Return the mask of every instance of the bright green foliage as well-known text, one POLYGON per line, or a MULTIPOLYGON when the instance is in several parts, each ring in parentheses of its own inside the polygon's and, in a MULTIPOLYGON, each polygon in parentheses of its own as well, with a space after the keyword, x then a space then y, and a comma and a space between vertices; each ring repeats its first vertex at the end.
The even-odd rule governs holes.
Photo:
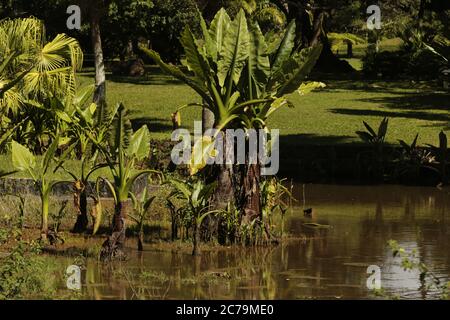
POLYGON ((75 71, 81 68, 83 60, 83 54, 76 40, 61 33, 48 43, 45 36, 45 28, 42 22, 34 18, 0 20, 0 112, 11 110, 16 113, 29 100, 41 100, 48 97, 55 96, 61 97, 75 94, 75 71))
MULTIPOLYGON (((267 44, 264 36, 256 23, 248 21, 242 9, 232 21, 225 9, 221 9, 216 15, 209 28, 204 21, 201 22, 203 38, 196 40, 188 27, 183 33, 181 41, 185 50, 186 58, 184 63, 193 74, 193 76, 185 74, 177 67, 164 63, 157 53, 141 46, 142 50, 148 55, 166 72, 183 81, 194 89, 204 100, 204 106, 212 111, 215 117, 215 128, 222 129, 229 127, 241 127, 248 128, 266 126, 265 122, 269 114, 280 105, 288 105, 277 100, 288 94, 297 90, 313 67, 321 52, 321 46, 294 51, 295 23, 291 23, 278 47, 267 44), (272 47, 272 52, 268 52, 268 47, 272 47), (275 106, 271 105, 276 102, 275 106)), ((202 105, 197 103, 189 105, 202 105)))
POLYGON ((30 150, 13 140, 11 144, 12 163, 15 169, 19 171, 25 171, 35 182, 39 189, 41 200, 41 211, 42 217, 41 230, 43 239, 45 239, 48 231, 48 226, 49 204, 51 192, 53 187, 60 182, 50 180, 49 175, 52 173, 50 169, 59 145, 59 140, 57 137, 52 143, 42 158, 41 162, 37 162, 35 157, 30 150))
POLYGON ((178 212, 181 216, 181 220, 185 221, 189 225, 193 227, 193 238, 194 244, 193 255, 198 254, 199 232, 200 227, 205 218, 213 214, 223 213, 221 210, 211 210, 209 200, 214 191, 217 186, 217 182, 206 184, 200 179, 194 178, 186 181, 182 181, 177 179, 171 179, 167 182, 175 189, 168 197, 168 202, 171 203, 170 199, 173 197, 180 199, 186 203, 178 212))
POLYGON ((444 300, 449 299, 450 293, 450 282, 443 280, 431 270, 429 266, 422 262, 418 253, 415 249, 410 252, 408 252, 394 240, 388 240, 388 246, 392 252, 394 258, 397 257, 402 260, 400 262, 402 268, 406 271, 417 271, 419 274, 419 278, 421 285, 420 290, 422 294, 426 296, 429 293, 434 291, 440 294, 440 298, 444 300))
POLYGON ((133 206, 133 213, 128 214, 129 218, 130 218, 136 223, 138 231, 138 242, 139 240, 138 249, 143 251, 144 224, 148 217, 150 208, 152 204, 156 197, 156 196, 149 197, 148 187, 144 189, 140 195, 136 195, 130 191, 130 196, 132 200, 133 206))
POLYGON ((112 174, 114 181, 114 186, 105 179, 114 197, 116 204, 127 200, 132 187, 137 178, 145 174, 152 173, 158 173, 154 170, 135 170, 135 163, 144 159, 148 155, 150 143, 150 135, 147 126, 143 126, 137 131, 131 134, 125 108, 122 104, 119 104, 108 121, 112 125, 109 133, 110 139, 104 140, 105 133, 92 132, 88 132, 89 137, 94 144, 101 152, 106 162, 103 166, 107 166, 112 174))

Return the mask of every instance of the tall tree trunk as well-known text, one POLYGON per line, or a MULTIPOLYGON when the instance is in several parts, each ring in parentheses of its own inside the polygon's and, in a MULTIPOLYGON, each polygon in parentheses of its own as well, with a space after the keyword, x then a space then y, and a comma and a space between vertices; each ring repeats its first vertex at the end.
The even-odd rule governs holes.
POLYGON ((112 233, 110 237, 103 243, 100 255, 101 260, 124 260, 126 257, 124 250, 125 241, 126 237, 126 221, 130 205, 130 203, 127 199, 116 204, 115 209, 113 220, 112 233))
POLYGON ((91 37, 94 54, 95 64, 95 88, 93 102, 97 104, 99 116, 103 116, 104 109, 106 106, 106 82, 105 69, 103 55, 101 35, 100 26, 100 15, 96 9, 92 9, 90 25, 91 29, 91 37))

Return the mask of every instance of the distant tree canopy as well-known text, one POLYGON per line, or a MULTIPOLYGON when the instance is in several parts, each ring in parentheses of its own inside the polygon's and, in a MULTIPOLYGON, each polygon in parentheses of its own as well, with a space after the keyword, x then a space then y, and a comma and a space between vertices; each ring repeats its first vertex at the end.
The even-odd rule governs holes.
POLYGON ((199 28, 198 9, 208 22, 221 7, 225 7, 232 14, 242 8, 247 15, 257 20, 264 31, 275 31, 284 27, 289 20, 296 19, 297 26, 298 45, 308 46, 318 41, 327 41, 326 33, 350 33, 365 37, 367 32, 364 25, 367 18, 366 8, 370 5, 378 3, 382 10, 383 36, 394 37, 405 24, 419 24, 430 35, 439 33, 449 38, 449 24, 450 0, 394 0, 384 1, 362 0, 223 0, 35 0, 3 0, 0 4, 0 18, 34 16, 44 20, 49 37, 64 32, 79 39, 81 46, 86 49, 91 49, 88 12, 95 5, 103 5, 101 24, 104 52, 107 58, 125 58, 128 54, 132 54, 138 41, 148 41, 151 47, 159 52, 170 61, 177 61, 182 51, 179 42, 179 36, 185 25, 189 25, 195 34, 199 28), (71 4, 81 4, 84 8, 82 19, 83 25, 81 31, 69 31, 66 27, 66 8, 71 4))

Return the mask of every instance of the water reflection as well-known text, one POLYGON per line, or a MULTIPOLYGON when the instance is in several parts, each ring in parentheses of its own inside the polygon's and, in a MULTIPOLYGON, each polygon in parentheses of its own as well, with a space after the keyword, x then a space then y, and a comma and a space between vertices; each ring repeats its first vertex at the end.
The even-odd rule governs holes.
POLYGON ((450 272, 449 227, 449 190, 443 189, 388 186, 372 187, 350 186, 306 185, 304 192, 302 186, 294 187, 294 195, 302 206, 293 208, 286 218, 284 230, 295 235, 306 235, 304 239, 293 241, 269 248, 234 248, 211 252, 204 252, 201 257, 194 258, 188 254, 148 251, 141 253, 133 252, 130 261, 110 267, 102 267, 95 261, 89 261, 85 275, 84 296, 91 299, 292 299, 312 298, 329 299, 373 298, 366 286, 368 265, 379 265, 382 270, 382 285, 386 292, 406 298, 435 298, 435 295, 425 296, 418 289, 421 285, 418 272, 405 272, 399 265, 399 260, 393 257, 386 244, 389 239, 396 239, 406 250, 416 249, 421 261, 428 265, 440 278, 449 279, 450 272), (315 215, 311 218, 304 217, 302 207, 313 207, 315 215), (307 222, 331 226, 328 228, 309 228, 305 226, 307 222))

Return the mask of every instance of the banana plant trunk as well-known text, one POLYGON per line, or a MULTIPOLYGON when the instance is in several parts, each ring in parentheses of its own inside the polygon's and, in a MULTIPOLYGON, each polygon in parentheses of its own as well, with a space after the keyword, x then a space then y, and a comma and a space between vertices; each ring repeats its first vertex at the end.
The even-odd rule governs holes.
POLYGON ((141 223, 140 226, 138 238, 138 251, 143 251, 144 236, 143 223, 141 223))
POLYGON ((76 222, 72 230, 72 232, 77 233, 81 233, 86 232, 88 225, 87 199, 87 193, 84 187, 82 190, 78 189, 75 189, 74 196, 74 202, 76 209, 77 207, 78 214, 76 222))
POLYGON ((41 240, 45 241, 47 240, 48 230, 48 225, 49 205, 49 199, 46 195, 41 195, 41 208, 42 212, 41 221, 41 240))
MULTIPOLYGON (((192 255, 195 256, 199 256, 200 254, 200 250, 199 246, 200 242, 200 227, 198 222, 196 221, 194 222, 193 241, 193 250, 192 255)), ((196 218, 195 220, 197 220, 196 218)))
POLYGON ((126 221, 130 207, 130 202, 127 200, 120 200, 115 207, 115 211, 112 224, 112 233, 110 237, 103 243, 100 256, 102 260, 124 260, 126 257, 124 250, 125 241, 126 237, 126 221))
POLYGON ((244 199, 241 224, 246 225, 252 223, 255 219, 260 218, 262 223, 261 200, 260 198, 261 194, 260 186, 261 176, 261 168, 259 163, 254 164, 247 164, 245 167, 245 171, 243 177, 243 184, 242 182, 243 190, 242 192, 244 199))
MULTIPOLYGON (((223 138, 224 148, 224 164, 217 165, 213 174, 217 182, 217 186, 212 197, 212 210, 226 210, 230 207, 233 208, 235 204, 234 189, 234 168, 232 164, 225 164, 226 154, 226 150, 230 150, 233 148, 232 141, 227 141, 225 134, 223 138)), ((222 223, 220 218, 210 215, 203 220, 202 227, 206 224, 208 231, 208 237, 204 237, 206 241, 215 236, 221 244, 225 244, 227 238, 226 231, 222 227, 222 223)))

